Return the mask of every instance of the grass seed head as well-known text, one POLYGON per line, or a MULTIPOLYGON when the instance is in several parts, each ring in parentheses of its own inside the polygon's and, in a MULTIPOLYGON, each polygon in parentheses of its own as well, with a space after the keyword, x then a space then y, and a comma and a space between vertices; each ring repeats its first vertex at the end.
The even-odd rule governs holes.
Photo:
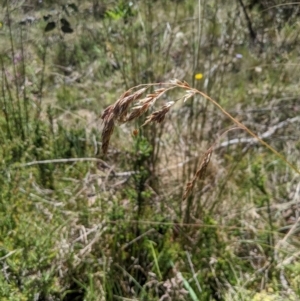
POLYGON ((139 105, 133 108, 132 112, 130 114, 127 118, 127 122, 130 121, 131 121, 139 117, 147 111, 150 106, 150 103, 145 103, 141 105, 139 105))
POLYGON ((112 114, 113 114, 113 109, 114 105, 110 105, 110 106, 106 108, 101 116, 101 118, 104 122, 109 119, 110 119, 112 114))
POLYGON ((188 182, 185 189, 182 199, 185 200, 192 191, 196 181, 204 179, 206 172, 207 167, 210 161, 213 150, 213 149, 211 146, 205 153, 201 162, 198 169, 197 169, 196 173, 193 178, 192 181, 188 182))
POLYGON ((165 105, 159 110, 154 112, 149 116, 147 118, 145 122, 142 126, 144 126, 149 123, 152 122, 156 122, 161 123, 165 118, 165 116, 170 109, 174 102, 172 101, 173 102, 169 102, 165 105))
POLYGON ((102 133, 102 151, 105 155, 106 154, 108 149, 110 138, 113 132, 115 123, 114 120, 113 116, 111 116, 111 118, 105 120, 104 123, 104 127, 102 133))

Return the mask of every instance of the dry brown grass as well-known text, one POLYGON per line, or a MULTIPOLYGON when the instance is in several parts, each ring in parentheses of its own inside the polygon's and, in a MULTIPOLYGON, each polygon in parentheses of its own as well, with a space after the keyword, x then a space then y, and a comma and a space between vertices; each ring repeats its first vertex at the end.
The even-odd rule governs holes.
MULTIPOLYGON (((185 92, 182 96, 175 101, 169 101, 158 110, 150 114, 146 119, 142 126, 144 126, 150 123, 162 123, 170 109, 176 102, 180 101, 184 102, 195 95, 199 95, 209 100, 214 105, 220 109, 223 113, 237 125, 234 129, 240 128, 245 131, 274 153, 278 157, 280 158, 288 165, 299 174, 300 174, 299 170, 272 147, 242 123, 235 118, 230 114, 218 103, 204 93, 190 86, 187 82, 175 79, 165 83, 155 83, 140 85, 132 88, 125 92, 116 102, 105 109, 101 117, 103 121, 104 125, 102 133, 102 151, 105 155, 108 150, 110 139, 116 124, 125 123, 132 121, 146 113, 150 107, 154 106, 155 102, 172 89, 179 88, 185 92), (158 87, 151 93, 142 98, 143 94, 152 87, 158 87), (131 111, 129 111, 130 107, 133 104, 131 111)), ((184 201, 192 191, 197 180, 203 180, 208 165, 215 145, 217 141, 212 146, 208 148, 204 154, 197 170, 191 181, 187 183, 183 196, 184 201)), ((220 136, 222 136, 229 131, 227 130, 220 136)))

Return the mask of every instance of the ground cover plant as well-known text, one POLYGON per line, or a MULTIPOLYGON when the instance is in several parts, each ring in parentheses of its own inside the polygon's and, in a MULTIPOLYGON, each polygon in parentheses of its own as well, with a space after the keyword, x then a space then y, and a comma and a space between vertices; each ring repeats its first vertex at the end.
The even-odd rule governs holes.
POLYGON ((0 300, 244 300, 300 300, 299 219, 299 111, 299 53, 297 44, 299 28, 299 4, 273 0, 257 1, 247 0, 225 1, 205 0, 119 1, 1 1, 0 24, 0 127, 1 131, 0 164, 0 300))

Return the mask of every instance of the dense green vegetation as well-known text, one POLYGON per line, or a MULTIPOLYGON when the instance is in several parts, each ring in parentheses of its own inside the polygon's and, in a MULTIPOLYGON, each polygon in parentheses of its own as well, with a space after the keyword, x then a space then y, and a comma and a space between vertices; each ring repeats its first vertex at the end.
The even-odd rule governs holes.
MULTIPOLYGON (((299 133, 300 110, 299 91, 299 4, 273 0, 220 0, 69 1, 2 1, 0 15, 0 141, 0 299, 9 301, 100 300, 300 300, 299 205, 300 198, 299 187, 300 148, 299 133), (214 99, 227 111, 284 156, 283 160, 241 129, 226 131, 234 127, 232 121, 205 98, 196 95, 185 102, 178 101, 162 123, 144 125, 145 115, 136 121, 115 127, 106 156, 101 150, 102 112, 130 88, 144 83, 158 83, 152 90, 175 78, 185 81, 214 99), (206 150, 216 142, 215 148, 205 174, 186 199, 182 198, 186 185, 193 177, 206 150)), ((183 97, 182 91, 174 89, 156 102, 150 113, 166 103, 183 97)))

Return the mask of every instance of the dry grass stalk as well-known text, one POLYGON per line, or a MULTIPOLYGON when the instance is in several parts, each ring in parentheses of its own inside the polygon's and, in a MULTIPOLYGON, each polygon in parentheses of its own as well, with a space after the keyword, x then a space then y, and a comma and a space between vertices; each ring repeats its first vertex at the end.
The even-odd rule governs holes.
POLYGON ((211 146, 205 153, 202 160, 196 173, 191 181, 187 183, 186 188, 183 195, 182 199, 185 200, 189 195, 193 189, 194 186, 197 180, 201 180, 204 179, 206 172, 207 167, 210 161, 213 150, 213 149, 211 146))
MULTIPOLYGON (((113 132, 116 122, 122 123, 131 121, 139 117, 146 112, 160 97, 171 89, 178 88, 185 90, 185 95, 178 99, 184 102, 195 95, 200 95, 204 97, 217 107, 242 130, 244 130, 279 157, 298 173, 300 174, 299 170, 289 162, 279 153, 231 115, 225 110, 214 100, 202 92, 189 86, 189 84, 176 79, 166 83, 141 85, 131 89, 126 92, 118 99, 116 103, 106 108, 101 117, 103 120, 104 126, 102 134, 102 150, 104 154, 106 154, 109 146, 110 138, 113 132), (142 96, 147 89, 156 85, 160 85, 163 87, 153 91, 141 99, 142 96), (133 107, 131 112, 128 114, 129 107, 133 102, 137 102, 133 107), (135 89, 141 87, 138 91, 132 92, 135 89)), ((187 183, 182 199, 185 200, 191 193, 197 180, 202 180, 205 176, 206 170, 210 160, 215 144, 206 151, 197 171, 192 180, 187 183)), ((167 102, 160 110, 154 112, 149 116, 146 119, 143 125, 144 126, 152 122, 162 123, 174 102, 167 102)), ((229 131, 229 130, 222 134, 222 135, 229 131)))

